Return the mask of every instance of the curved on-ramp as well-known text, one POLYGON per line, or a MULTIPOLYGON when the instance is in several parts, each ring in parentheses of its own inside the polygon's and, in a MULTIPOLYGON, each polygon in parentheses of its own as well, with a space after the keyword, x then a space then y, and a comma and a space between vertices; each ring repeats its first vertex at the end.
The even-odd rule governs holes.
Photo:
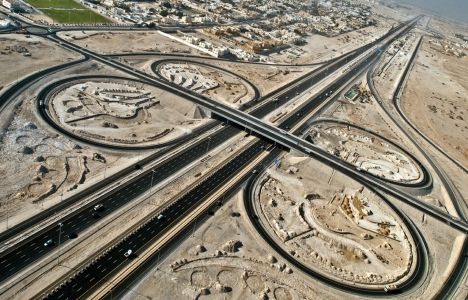
POLYGON ((423 285, 427 278, 431 268, 430 257, 427 244, 418 228, 414 224, 404 213, 374 189, 368 186, 365 187, 385 201, 385 202, 401 219, 408 230, 414 242, 416 256, 414 270, 403 283, 399 284, 397 288, 391 292, 387 292, 382 288, 371 287, 365 288, 343 282, 339 282, 322 272, 311 268, 304 263, 298 260, 278 244, 276 240, 262 223, 256 210, 254 201, 257 201, 257 193, 259 193, 259 184, 265 173, 260 172, 250 178, 244 190, 244 205, 248 216, 252 224, 258 232, 261 237, 279 254, 287 261, 305 274, 315 279, 326 285, 344 292, 360 296, 371 297, 384 297, 389 298, 394 297, 396 293, 400 296, 406 296, 417 290, 423 285))
POLYGON ((397 186, 401 186, 411 188, 418 188, 422 194, 427 194, 432 190, 433 186, 433 180, 431 175, 426 168, 415 156, 404 149, 403 147, 373 131, 367 128, 362 127, 356 124, 349 123, 349 122, 331 118, 320 118, 311 122, 309 127, 323 123, 333 124, 333 123, 357 129, 375 136, 389 144, 406 156, 414 163, 415 163, 421 172, 421 181, 413 183, 405 182, 401 182, 395 181, 390 179, 377 176, 371 173, 364 170, 363 171, 371 176, 375 177, 393 184, 397 186))
POLYGON ((85 80, 101 79, 104 80, 123 80, 134 81, 150 85, 152 86, 152 83, 143 80, 127 77, 104 75, 85 75, 81 76, 75 76, 59 80, 52 83, 42 89, 37 96, 36 107, 41 117, 52 127, 59 132, 74 139, 91 145, 119 150, 140 150, 160 148, 180 143, 212 127, 212 124, 206 124, 194 129, 190 134, 186 134, 167 142, 157 144, 141 145, 133 145, 135 146, 126 145, 112 144, 98 141, 94 139, 84 137, 78 134, 72 132, 64 128, 59 124, 56 123, 50 115, 48 102, 49 104, 50 98, 59 89, 64 85, 85 80))

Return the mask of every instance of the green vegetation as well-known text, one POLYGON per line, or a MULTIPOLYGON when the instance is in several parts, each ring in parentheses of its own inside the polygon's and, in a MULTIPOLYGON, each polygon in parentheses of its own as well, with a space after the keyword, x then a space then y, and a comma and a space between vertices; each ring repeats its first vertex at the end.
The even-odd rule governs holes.
POLYGON ((73 0, 26 0, 29 4, 35 7, 58 23, 110 23, 111 21, 89 9, 84 6, 73 0))

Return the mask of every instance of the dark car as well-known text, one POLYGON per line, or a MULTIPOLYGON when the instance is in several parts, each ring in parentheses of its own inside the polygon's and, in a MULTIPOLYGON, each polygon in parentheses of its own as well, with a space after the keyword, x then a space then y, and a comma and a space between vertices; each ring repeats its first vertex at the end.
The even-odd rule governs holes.
POLYGON ((71 232, 67 235, 69 239, 74 239, 78 237, 77 233, 75 232, 71 232))

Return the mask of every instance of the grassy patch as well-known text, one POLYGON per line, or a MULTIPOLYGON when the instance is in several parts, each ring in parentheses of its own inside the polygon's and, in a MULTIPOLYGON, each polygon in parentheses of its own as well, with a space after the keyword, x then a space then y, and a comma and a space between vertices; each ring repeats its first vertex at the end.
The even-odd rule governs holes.
POLYGON ((72 0, 26 0, 29 4, 35 7, 58 23, 111 23, 111 21, 107 19, 102 15, 98 14, 84 6, 79 3, 72 0))

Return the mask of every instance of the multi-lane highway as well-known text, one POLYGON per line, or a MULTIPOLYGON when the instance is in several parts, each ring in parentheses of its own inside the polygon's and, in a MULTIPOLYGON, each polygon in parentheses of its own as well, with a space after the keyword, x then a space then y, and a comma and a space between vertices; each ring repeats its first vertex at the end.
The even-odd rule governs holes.
MULTIPOLYGON (((424 139, 429 144, 466 172, 466 168, 457 160, 448 154, 428 137, 409 120, 401 108, 400 103, 401 97, 409 76, 410 71, 415 60, 417 53, 420 48, 423 38, 421 35, 415 49, 406 65, 403 73, 393 94, 392 103, 399 116, 403 122, 401 122, 394 117, 382 100, 374 84, 373 77, 374 71, 377 65, 377 62, 370 69, 367 74, 367 81, 371 91, 382 109, 393 122, 400 130, 411 142, 426 159, 446 190, 458 214, 462 220, 466 221, 465 204, 463 197, 438 163, 432 159, 428 153, 423 148, 411 133, 407 131, 403 124, 407 124, 413 131, 424 139)), ((468 262, 467 252, 468 246, 468 241, 464 240, 461 252, 462 253, 457 260, 456 265, 449 279, 435 297, 437 299, 452 299, 453 294, 463 279, 467 270, 468 262)))
MULTIPOLYGON (((258 173, 249 180, 244 192, 244 204, 249 218, 256 230, 272 248, 296 268, 327 285, 336 289, 359 296, 363 295, 377 297, 394 297, 387 293, 384 288, 377 286, 373 286, 365 288, 348 282, 334 280, 319 270, 312 268, 307 264, 302 262, 288 252, 266 227, 261 218, 261 209, 256 206, 259 195, 259 187, 263 174, 258 173)), ((383 199, 402 220, 405 226, 409 231, 411 238, 415 240, 415 250, 416 256, 414 270, 407 280, 393 292, 398 291, 399 296, 403 296, 417 290, 424 282, 427 275, 429 259, 429 251, 422 235, 412 221, 399 209, 386 200, 384 197, 367 185, 366 188, 377 194, 379 198, 383 199)), ((282 156, 278 155, 275 157, 270 157, 268 161, 264 160, 263 165, 268 165, 273 163, 275 159, 282 156)))
MULTIPOLYGON (((68 242, 68 233, 72 231, 79 233, 96 223, 100 219, 92 217, 92 206, 98 202, 95 201, 56 222, 64 225, 60 229, 57 225, 47 227, 39 233, 30 236, 17 246, 2 253, 0 259, 5 262, 0 264, 1 275, 0 281, 5 280, 26 266, 47 254, 57 246, 59 232, 62 232, 61 244, 68 242), (37 245, 42 245, 49 239, 53 239, 56 243, 47 248, 41 247, 41 251, 37 251, 37 245), (22 254, 33 249, 35 254, 30 256, 28 260, 22 260, 22 254), (87 221, 81 222, 84 217, 87 221)), ((149 189, 151 185, 159 184, 164 179, 174 174, 192 162, 207 154, 207 150, 213 149, 240 131, 234 127, 226 126, 215 134, 167 160, 154 169, 155 176, 149 171, 137 181, 133 181, 127 185, 120 186, 111 193, 98 200, 107 208, 101 214, 103 216, 111 213, 149 189)), ((349 55, 318 71, 312 73, 288 88, 279 90, 279 96, 275 96, 275 101, 265 101, 248 109, 249 113, 256 117, 261 118, 280 106, 290 101, 295 97, 297 93, 305 90, 322 79, 328 74, 338 69, 360 53, 354 52, 349 55)), ((65 79, 53 83, 45 88, 39 93, 38 99, 39 110, 47 121, 46 105, 40 106, 41 101, 46 101, 45 96, 54 89, 69 80, 65 79)), ((53 122, 49 123, 58 130, 63 131, 53 122)), ((326 99, 322 96, 319 100, 326 99)))
MULTIPOLYGON (((404 115, 399 106, 399 98, 401 94, 408 75, 409 69, 415 57, 422 39, 420 39, 416 48, 409 60, 402 76, 393 95, 392 100, 396 110, 404 122, 400 122, 400 120, 396 120, 392 113, 388 110, 375 86, 373 78, 374 70, 377 65, 377 60, 367 74, 367 79, 368 85, 378 104, 386 114, 392 121, 395 126, 399 129, 424 157, 425 159, 434 171, 446 190, 458 214, 463 221, 466 221, 465 210, 462 206, 465 204, 463 198, 446 174, 422 147, 418 141, 405 129, 403 124, 407 124, 418 133, 422 134, 404 115)), ((431 145, 436 146, 429 140, 427 140, 431 145)), ((457 163, 457 160, 452 162, 457 163)))
MULTIPOLYGON (((280 88, 276 91, 262 97, 259 101, 260 103, 268 98, 266 97, 276 99, 276 101, 272 101, 257 105, 254 107, 248 109, 248 105, 241 107, 241 111, 246 108, 248 112, 257 117, 261 117, 276 108, 286 103, 291 99, 299 92, 301 92, 316 83, 328 74, 333 72, 358 55, 368 48, 370 46, 364 46, 359 49, 348 54, 342 56, 338 59, 330 61, 330 64, 325 65, 317 70, 303 76, 295 80, 285 87, 280 88)), ((46 96, 49 89, 55 86, 57 84, 53 84, 45 88, 39 93, 39 99, 45 99, 46 96)), ((54 127, 54 123, 50 124, 54 127)))
MULTIPOLYGON (((49 294, 49 298, 74 299, 84 295, 94 288, 96 283, 126 265, 127 261, 122 253, 130 248, 137 251, 142 249, 161 232, 168 229, 173 222, 195 207, 231 176, 241 171, 243 167, 268 146, 270 142, 279 144, 287 148, 302 151, 321 160, 329 165, 367 185, 374 186, 439 219, 448 223, 457 229, 467 233, 467 224, 463 221, 455 220, 382 181, 360 172, 354 168, 286 131, 302 119, 309 112, 328 99, 331 94, 367 67, 379 57, 380 49, 372 50, 366 58, 358 63, 348 72, 292 114, 277 128, 266 124, 258 119, 293 98, 326 76, 338 70, 349 61, 382 42, 382 39, 367 45, 330 65, 287 86, 287 90, 276 97, 277 101, 266 101, 253 108, 245 107, 246 112, 239 111, 215 102, 190 91, 181 90, 179 86, 166 82, 121 63, 62 40, 54 35, 49 35, 50 39, 69 49, 82 53, 86 59, 90 58, 115 68, 144 81, 184 97, 209 109, 218 116, 241 128, 247 128, 263 138, 243 151, 195 187, 176 200, 162 212, 163 218, 156 215, 129 236, 120 240, 107 252, 81 270, 49 294)), ((19 270, 57 247, 57 243, 48 247, 42 246, 48 239, 59 241, 59 232, 61 242, 67 242, 67 235, 72 231, 78 234, 104 216, 108 215, 143 193, 166 177, 172 175, 185 166, 206 154, 207 149, 212 149, 241 131, 234 126, 225 126, 209 138, 203 140, 176 156, 164 161, 155 168, 155 177, 150 169, 134 180, 118 188, 99 200, 105 208, 96 213, 93 208, 94 202, 78 210, 20 244, 1 254, 0 259, 1 280, 4 280, 19 270), (32 253, 25 262, 25 253, 32 253)), ((415 21, 394 28, 385 38, 406 33, 414 25, 415 21)), ((379 46, 385 48, 391 39, 379 46)))
MULTIPOLYGON (((395 185, 409 188, 407 190, 416 194, 427 194, 432 190, 433 186, 432 177, 430 173, 420 161, 412 154, 407 151, 402 147, 394 142, 379 134, 367 128, 362 127, 355 124, 352 124, 346 121, 343 121, 331 118, 323 118, 323 117, 317 120, 314 120, 308 123, 309 126, 315 126, 321 123, 325 123, 330 122, 343 125, 344 126, 350 126, 364 132, 368 132, 369 134, 377 136, 384 141, 390 145, 396 148, 402 154, 410 159, 412 163, 416 165, 420 173, 420 180, 415 182, 411 182, 397 181, 387 178, 380 177, 381 179, 390 183, 394 183, 395 185)), ((363 170, 362 172, 367 172, 363 170)))
POLYGON ((77 299, 84 296, 94 288, 96 283, 100 282, 110 274, 129 263, 124 254, 129 249, 138 254, 154 237, 169 229, 175 220, 179 219, 199 205, 201 200, 205 198, 216 190, 222 183, 230 178, 238 172, 257 155, 262 152, 264 147, 269 146, 269 143, 265 141, 257 141, 223 166, 210 176, 206 178, 193 189, 186 191, 184 195, 175 201, 170 206, 154 215, 151 219, 142 225, 128 236, 114 244, 110 249, 96 259, 93 260, 81 270, 63 284, 53 290, 45 299, 77 299))
MULTIPOLYGON (((359 49, 343 55, 336 59, 332 60, 327 64, 316 70, 308 73, 295 80, 286 86, 283 86, 255 101, 262 102, 276 96, 278 101, 259 104, 249 108, 249 103, 239 109, 243 110, 246 109, 250 112, 259 117, 275 108, 280 106, 292 99, 295 94, 298 90, 302 90, 315 83, 324 77, 330 72, 337 69, 350 60, 358 54, 365 50, 369 46, 364 46, 359 49)), ((68 64, 53 67, 31 75, 4 91, 0 98, 0 107, 3 108, 18 96, 22 92, 38 81, 53 73, 66 68, 70 65, 68 64)), ((26 228, 30 227, 59 210, 62 210, 86 195, 83 191, 78 197, 73 197, 62 202, 48 210, 41 213, 33 218, 34 223, 29 220, 13 227, 0 235, 0 241, 4 241, 14 235, 19 233, 26 228)), ((45 87, 39 92, 38 99, 46 99, 50 91, 61 83, 68 82, 68 78, 64 80, 55 82, 45 87)), ((119 172, 118 176, 110 176, 117 180, 120 177, 126 176, 132 168, 128 168, 123 172, 119 172)), ((197 130, 201 131, 211 129, 220 123, 214 122, 197 130)), ((54 122, 49 122, 50 125, 60 132, 66 134, 70 134, 61 128, 58 128, 54 122)), ((45 106, 39 108, 39 112, 48 120, 45 106)), ((72 65, 88 60, 89 57, 86 54, 84 59, 79 61, 70 63, 72 65)), ((157 159, 160 155, 156 154, 149 157, 146 161, 157 159)), ((88 190, 95 191, 103 184, 99 183, 98 186, 93 186, 88 190)), ((90 142, 80 137, 75 137, 82 142, 90 142)), ((163 152, 167 152, 171 149, 167 149, 163 152)), ((38 106, 41 101, 37 101, 38 106)), ((105 181, 111 182, 109 179, 105 181)))
MULTIPOLYGON (((72 280, 69 280, 53 291, 49 296, 53 298, 58 297, 77 297, 83 294, 80 294, 83 290, 77 282, 81 282, 81 284, 87 284, 80 276, 86 276, 86 269, 82 272, 78 272, 72 280)), ((296 112, 281 124, 279 128, 288 128, 301 120, 300 116, 301 116, 314 108, 327 98, 328 92, 324 91, 320 96, 309 102, 314 104, 313 105, 300 108, 301 112, 302 113, 296 112)), ((250 148, 244 152, 243 152, 229 163, 236 162, 239 158, 245 163, 246 161, 244 157, 248 152, 251 155, 262 151, 261 145, 255 144, 250 148)), ((238 172, 241 168, 238 163, 233 163, 239 167, 234 168, 230 174, 226 174, 223 169, 218 171, 212 175, 221 178, 224 176, 232 176, 234 172, 238 172)), ((119 252, 113 252, 112 256, 106 257, 107 261, 115 261, 116 265, 119 260, 122 261, 122 255, 118 256, 119 252)), ((183 208, 188 206, 183 204, 179 205, 174 203, 181 201, 185 201, 183 196, 182 198, 172 204, 177 205, 180 210, 178 210, 179 215, 184 213, 183 208)), ((203 200, 203 195, 198 192, 189 191, 188 194, 191 195, 195 194, 200 196, 197 201, 203 200)), ((204 181, 197 186, 197 188, 208 185, 208 181, 204 181)), ((365 61, 359 66, 363 68, 369 63, 365 61)), ((209 190, 209 187, 203 187, 203 190, 209 190)), ((100 271, 105 274, 108 269, 106 264, 106 271, 100 271)), ((162 211, 163 215, 167 215, 166 211, 162 211)), ((340 85, 345 82, 340 81, 340 85)), ((106 252, 105 256, 111 252, 106 252)), ((116 267, 121 265, 119 264, 114 266, 116 267)), ((106 274, 102 275, 106 277, 106 274)), ((159 224, 163 222, 158 222, 159 224)), ((90 276, 89 274, 86 278, 90 276)))

